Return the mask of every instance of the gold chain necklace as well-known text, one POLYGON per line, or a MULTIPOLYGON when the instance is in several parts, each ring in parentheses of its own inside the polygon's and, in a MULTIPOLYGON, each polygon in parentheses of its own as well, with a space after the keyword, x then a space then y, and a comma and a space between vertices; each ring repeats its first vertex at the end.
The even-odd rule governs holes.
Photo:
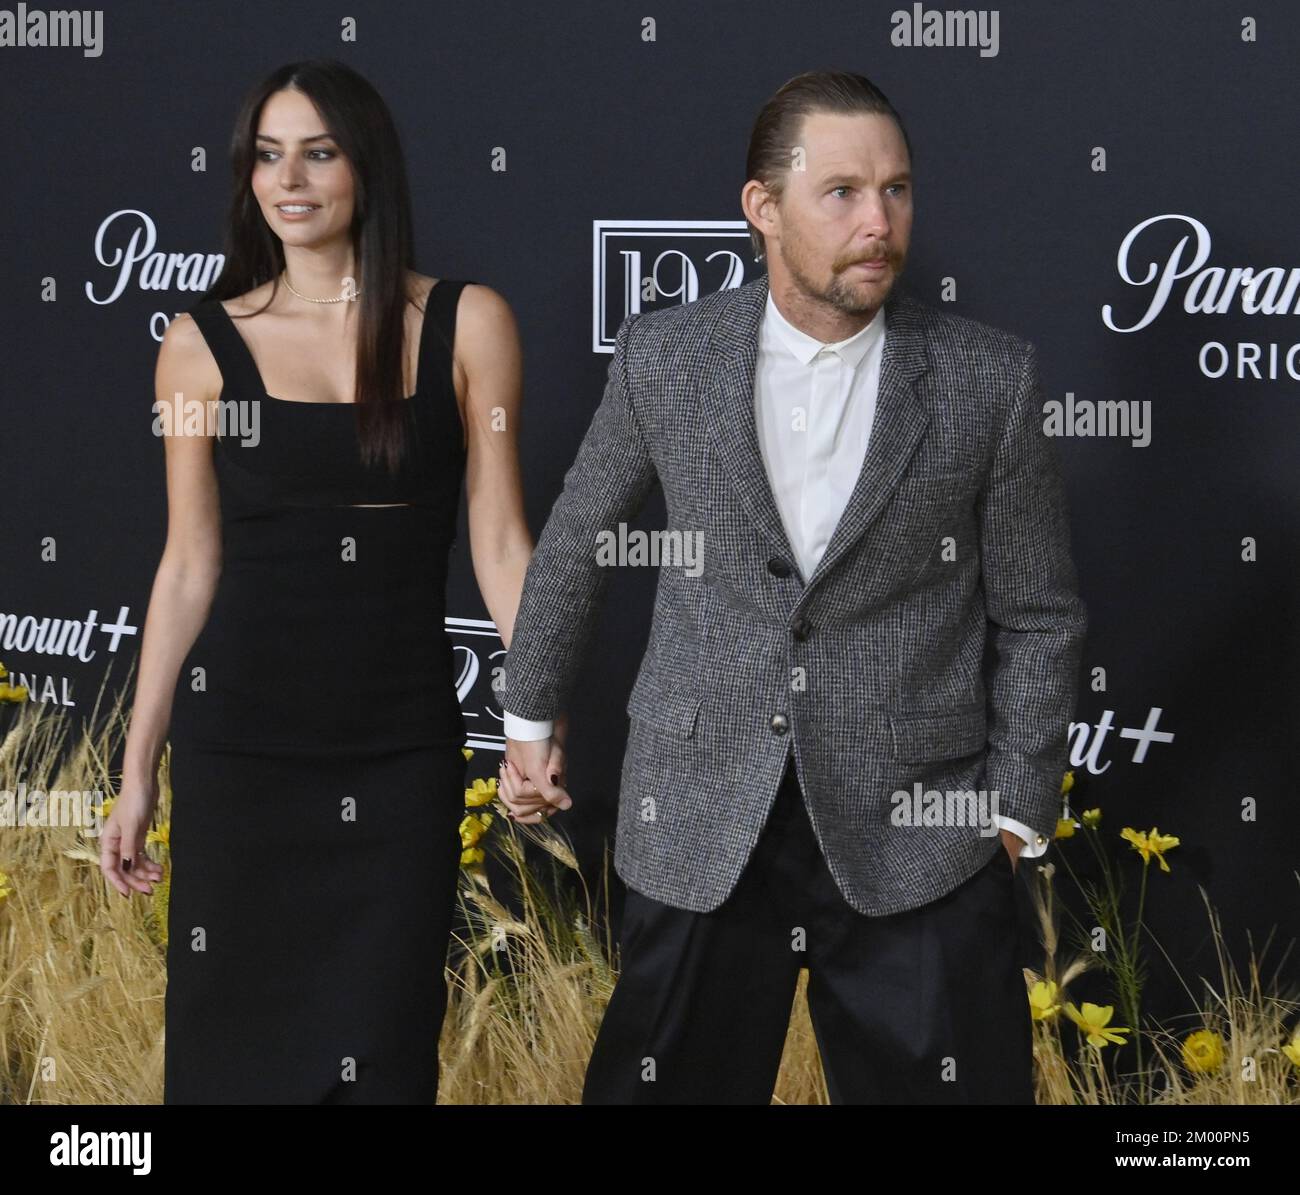
POLYGON ((336 298, 321 299, 309 297, 298 292, 288 280, 286 267, 281 276, 287 288, 297 297, 305 301, 320 304, 331 304, 346 301, 354 301, 361 293, 359 289, 351 296, 343 295, 336 298))

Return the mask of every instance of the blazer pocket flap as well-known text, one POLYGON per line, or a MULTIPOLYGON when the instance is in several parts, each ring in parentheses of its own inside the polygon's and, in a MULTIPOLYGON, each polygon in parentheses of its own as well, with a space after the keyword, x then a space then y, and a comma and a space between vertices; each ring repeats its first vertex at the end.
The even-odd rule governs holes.
POLYGON ((639 682, 634 685, 627 702, 626 711, 630 717, 684 737, 692 737, 702 698, 697 693, 687 690, 660 690, 644 683, 639 682))
POLYGON ((895 758, 911 762, 923 762, 962 757, 982 749, 987 743, 986 711, 978 706, 952 712, 889 717, 895 758))

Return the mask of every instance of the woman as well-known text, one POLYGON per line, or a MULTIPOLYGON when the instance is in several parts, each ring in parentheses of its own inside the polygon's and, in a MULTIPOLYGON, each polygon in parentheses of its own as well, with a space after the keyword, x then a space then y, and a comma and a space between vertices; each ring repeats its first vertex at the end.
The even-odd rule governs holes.
MULTIPOLYGON (((202 406, 225 420, 166 439, 169 533, 149 604, 121 792, 103 833, 101 869, 121 894, 151 892, 162 871, 144 852, 162 743, 170 736, 172 793, 165 1103, 434 1103, 438 1086, 437 1044, 446 1002, 444 964, 456 894, 464 784, 464 726, 454 687, 451 643, 443 628, 446 567, 465 480, 473 565, 484 601, 504 639, 512 626, 532 545, 523 514, 516 439, 520 404, 520 350, 511 308, 489 287, 415 274, 404 158, 388 108, 366 80, 339 62, 285 65, 251 93, 237 121, 232 150, 235 185, 224 270, 209 294, 168 328, 159 353, 155 387, 161 408, 202 406)), ((563 775, 563 752, 557 745, 550 765, 563 775)))

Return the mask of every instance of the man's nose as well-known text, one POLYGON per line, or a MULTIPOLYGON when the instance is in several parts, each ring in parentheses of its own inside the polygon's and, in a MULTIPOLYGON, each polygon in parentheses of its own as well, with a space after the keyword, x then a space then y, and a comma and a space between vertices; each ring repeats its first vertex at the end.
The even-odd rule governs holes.
POLYGON ((871 197, 864 200, 860 216, 858 235, 861 240, 886 241, 890 228, 888 215, 882 200, 878 197, 871 197))

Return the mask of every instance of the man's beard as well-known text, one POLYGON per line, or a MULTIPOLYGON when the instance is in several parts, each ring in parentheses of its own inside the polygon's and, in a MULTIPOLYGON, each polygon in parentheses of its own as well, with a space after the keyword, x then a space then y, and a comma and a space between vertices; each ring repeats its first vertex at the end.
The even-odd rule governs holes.
POLYGON ((802 242, 797 236, 792 240, 787 234, 782 243, 782 256, 787 269, 805 295, 828 304, 844 314, 861 315, 874 311, 885 302, 896 284, 905 264, 905 259, 900 261, 891 253, 886 255, 889 272, 884 286, 878 286, 866 279, 855 284, 850 273, 852 265, 832 274, 829 284, 823 285, 809 275, 803 265, 805 259, 802 249, 802 242))

